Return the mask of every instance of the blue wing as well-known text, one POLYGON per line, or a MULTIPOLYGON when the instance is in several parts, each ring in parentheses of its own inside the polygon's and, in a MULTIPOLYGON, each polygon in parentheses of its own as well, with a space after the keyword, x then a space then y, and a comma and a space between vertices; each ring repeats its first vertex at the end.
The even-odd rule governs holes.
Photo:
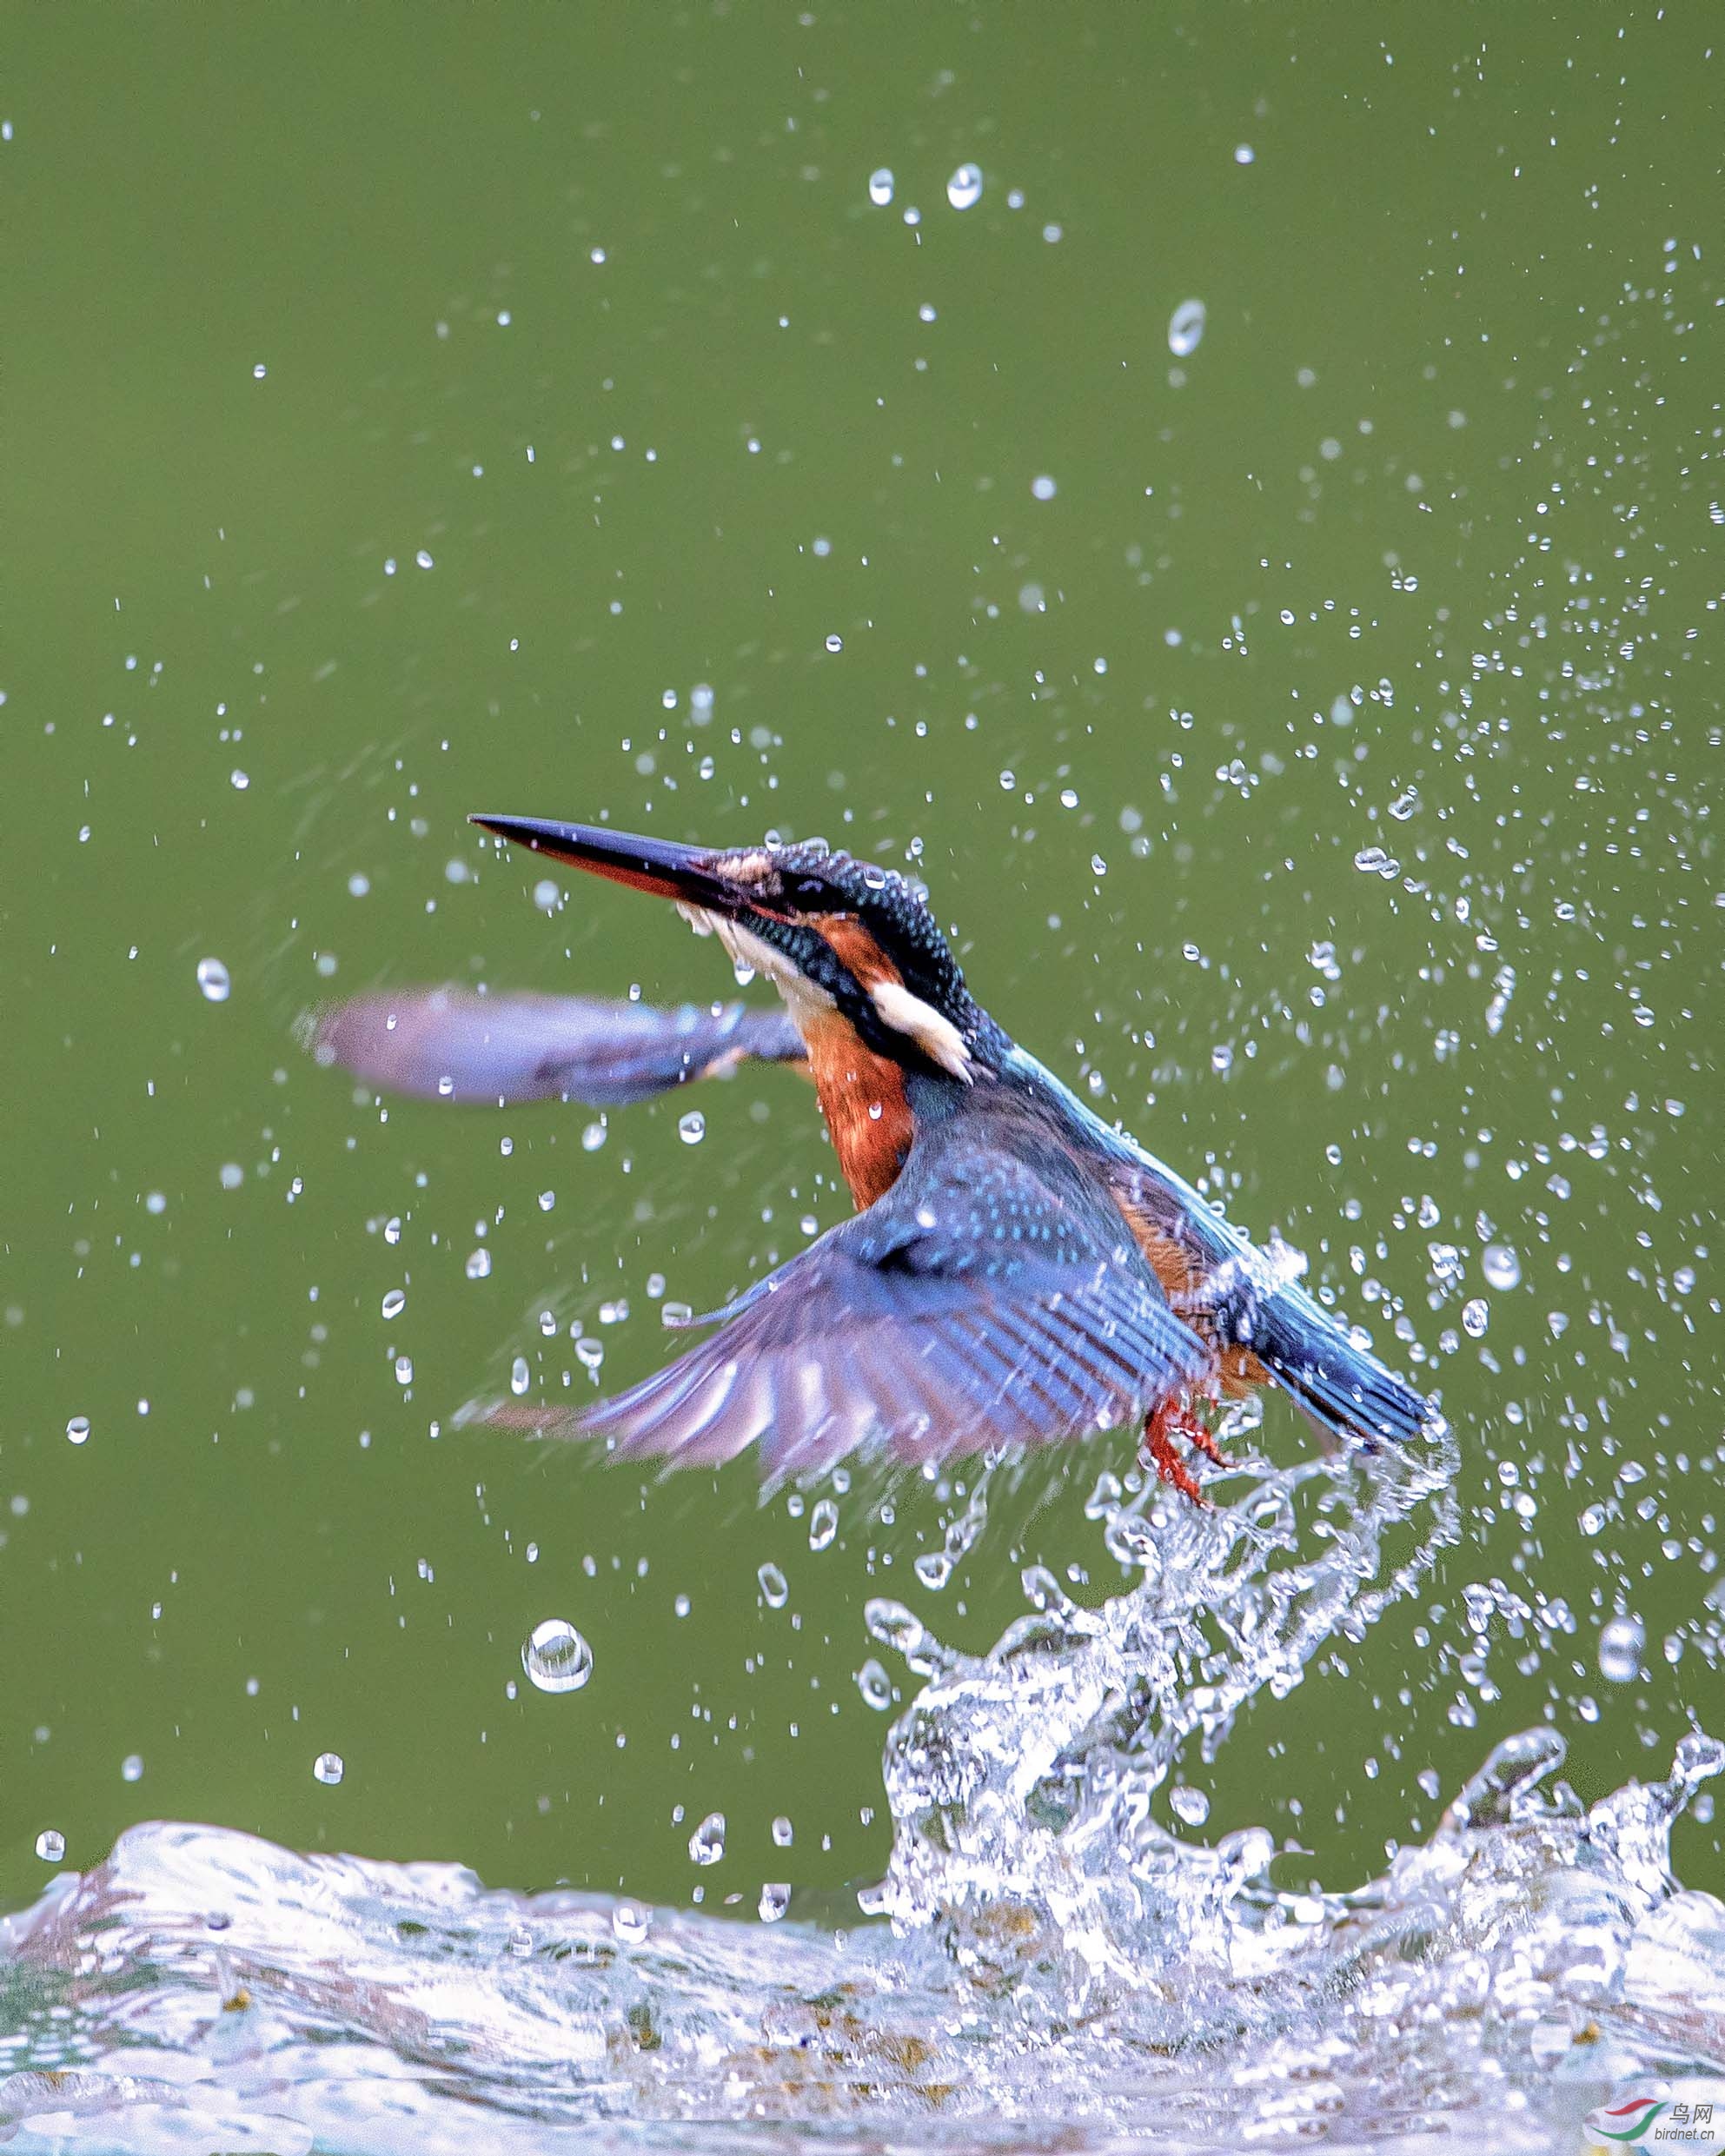
POLYGON ((793 1023, 782 1009, 752 1009, 740 1003, 666 1008, 585 998, 483 995, 455 986, 368 994, 335 1006, 317 1018, 311 1040, 318 1061, 340 1064, 372 1085, 415 1096, 499 1104, 561 1096, 600 1107, 631 1104, 705 1076, 727 1074, 743 1058, 801 1063, 806 1052, 793 1023))
POLYGON ((919 1135, 896 1184, 868 1211, 833 1229, 713 1319, 720 1330, 663 1371, 582 1413, 534 1420, 548 1435, 603 1440, 619 1455, 661 1455, 676 1465, 713 1465, 757 1444, 766 1476, 816 1472, 855 1449, 872 1449, 909 1462, 1052 1442, 1138 1418, 1159 1399, 1198 1382, 1210 1368, 1206 1350, 1174 1315, 1115 1205, 1073 1164, 1052 1132, 975 1097, 919 1135))

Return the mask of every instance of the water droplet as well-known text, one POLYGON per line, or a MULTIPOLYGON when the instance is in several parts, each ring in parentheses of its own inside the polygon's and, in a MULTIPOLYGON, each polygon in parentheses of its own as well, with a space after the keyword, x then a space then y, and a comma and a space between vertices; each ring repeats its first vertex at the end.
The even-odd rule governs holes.
POLYGON ((691 1110, 680 1118, 678 1126, 679 1134, 683 1143, 688 1145, 699 1144, 704 1137, 706 1127, 704 1114, 697 1110, 691 1110))
POLYGON ((647 1939, 650 1927, 650 1912, 638 1902, 627 1901, 617 1903, 613 1910, 611 1920, 614 1935, 623 1944, 639 1944, 647 1939))
POLYGON ((838 1506, 829 1498, 818 1500, 811 1513, 808 1542, 811 1551, 819 1552, 829 1547, 836 1536, 839 1524, 838 1506))
POLYGON ((1091 856, 1091 872, 1099 879, 1107 873, 1107 865, 1104 857, 1098 853, 1091 856))
POLYGON ((510 1381, 512 1393, 518 1396, 524 1395, 527 1390, 530 1380, 529 1368, 525 1357, 516 1356, 512 1363, 510 1381))
POLYGON ((1183 1785, 1176 1785, 1170 1790, 1169 1800, 1171 1808, 1183 1823, 1194 1828, 1201 1827, 1208 1818, 1211 1808, 1209 1797, 1202 1791, 1183 1785))
POLYGON ((1487 1283, 1495 1289, 1504 1290, 1514 1289, 1521 1282, 1522 1271, 1519 1257, 1512 1247, 1505 1244, 1494 1242, 1487 1244, 1482 1253, 1481 1268, 1487 1283))
POLYGON ((387 1292, 381 1299, 381 1314, 387 1320, 397 1317, 405 1309, 406 1298, 404 1291, 398 1289, 387 1292))
POLYGON ((357 899, 368 895, 371 888, 369 879, 363 872, 356 872, 348 879, 348 888, 350 895, 357 899))
POLYGON ((197 984, 205 998, 214 1003, 224 1002, 229 998, 231 990, 231 981, 228 967, 219 958, 207 957, 197 961, 196 974, 197 984))
POLYGON ((560 886, 553 879, 546 878, 536 882, 533 889, 532 899, 536 908, 547 913, 554 912, 559 905, 561 895, 560 886))
POLYGON ((81 1446, 86 1442, 90 1434, 90 1426, 88 1417, 82 1415, 76 1415, 69 1419, 66 1428, 67 1439, 73 1444, 81 1446))
POLYGON ((1389 813, 1395 820, 1406 821, 1413 815, 1419 801, 1416 787, 1409 786, 1390 804, 1389 813))
POLYGON ((1603 1504, 1596 1503, 1588 1506, 1579 1516, 1578 1526, 1582 1535, 1589 1537, 1596 1536, 1605 1526, 1608 1516, 1607 1509, 1603 1504))
POLYGON ((1058 491, 1057 482, 1052 475, 1039 474, 1032 479, 1031 490, 1034 498, 1038 501, 1045 501, 1053 499, 1058 491))
POLYGON ((842 637, 835 633, 827 634, 825 640, 825 647, 829 653, 839 653, 843 647, 842 637))
POLYGON ((383 1234, 385 1241, 392 1246, 399 1244, 403 1223, 399 1216, 392 1216, 384 1223, 383 1234))
POLYGON ((1207 321, 1207 310, 1202 300, 1188 299, 1177 307, 1170 321, 1168 340, 1170 350, 1177 357, 1187 357, 1197 349, 1202 339, 1207 321))
POLYGON ((775 1564, 769 1562, 760 1566, 757 1576, 762 1595, 768 1607, 774 1609, 783 1607, 788 1597, 788 1584, 783 1571, 775 1564))
POLYGON ((1645 1626, 1638 1617, 1620 1615, 1609 1620, 1600 1631, 1597 1652, 1598 1665, 1602 1676, 1610 1682, 1622 1684, 1633 1682, 1638 1675, 1645 1642, 1645 1626))
POLYGON ((325 1786, 335 1786, 342 1781, 345 1770, 345 1764, 342 1756, 333 1752, 325 1751, 317 1755, 313 1763, 312 1772, 315 1780, 325 1786))
POLYGON ((136 1754, 126 1756, 122 1763, 121 1771, 123 1781, 129 1783, 135 1783, 140 1780, 143 1772, 143 1762, 141 1755, 136 1754))
POLYGON ((688 1849, 691 1860, 698 1866, 706 1867, 719 1862, 724 1857, 726 1827, 723 1813, 712 1813, 703 1819, 689 1838, 688 1849))
POLYGON ((944 1550, 924 1552, 914 1560, 914 1569, 921 1583, 931 1591, 940 1591, 947 1582, 953 1569, 953 1562, 944 1550))
POLYGON ((217 1172, 220 1186, 225 1191, 237 1190, 243 1183, 245 1171, 242 1166, 236 1163, 224 1163, 217 1172))
POLYGON ((580 1689, 587 1683, 592 1673, 593 1659, 588 1643, 574 1627, 563 1619, 551 1618, 537 1625, 521 1649, 522 1668, 534 1685, 543 1693, 559 1694, 580 1689))
POLYGON ((790 1885, 783 1883, 768 1883, 762 1886, 758 1907, 760 1919, 764 1924, 780 1920, 788 1909, 791 1895, 790 1885))
POLYGON ((249 774, 241 769, 236 768, 230 773, 230 784, 236 791, 244 791, 249 787, 249 774))
POLYGON ((607 1125, 603 1120, 588 1124, 584 1127, 581 1136, 582 1149, 590 1153, 601 1149, 606 1143, 607 1132, 607 1125))
POLYGON ((793 1824, 787 1816, 780 1814, 772 1821, 771 1834, 774 1845, 780 1848, 791 1847, 794 1838, 793 1824))
POLYGON ((56 1829, 50 1828, 42 1831, 36 1839, 35 1850, 38 1858, 45 1861, 57 1863, 64 1857, 66 1845, 64 1834, 56 1829))
POLYGON ((554 1209, 556 1201, 554 1191, 547 1190, 539 1193, 538 1203, 541 1211, 548 1212, 554 1209))
POLYGON ((955 209, 963 210, 973 206, 981 197, 984 183, 982 170, 975 163, 966 162, 956 169, 948 180, 946 189, 949 202, 955 209))
POLYGON ((886 206, 892 201, 894 190, 894 176, 891 169, 884 166, 872 170, 868 178, 868 193, 871 202, 877 206, 886 206))
POLYGON ((480 1279, 488 1277, 492 1269, 492 1260, 488 1250, 481 1246, 474 1249, 465 1261, 465 1273, 468 1279, 480 1279))
POLYGON ((1489 1318, 1489 1308, 1484 1298, 1473 1297, 1465 1304, 1461 1313, 1463 1329, 1470 1337, 1476 1338, 1483 1336, 1488 1328, 1489 1318))
POLYGON ((888 1675, 878 1660, 870 1657, 857 1673, 856 1681, 864 1702, 875 1711, 884 1711, 890 1706, 892 1700, 892 1684, 888 1675))

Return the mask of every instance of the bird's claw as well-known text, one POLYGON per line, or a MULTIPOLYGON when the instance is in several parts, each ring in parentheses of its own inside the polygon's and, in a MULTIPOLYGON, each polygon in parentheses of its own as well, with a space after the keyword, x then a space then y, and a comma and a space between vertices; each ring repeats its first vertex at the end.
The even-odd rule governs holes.
POLYGON ((1147 1468, 1153 1466, 1160 1478, 1192 1503, 1203 1508, 1209 1504, 1191 1469, 1174 1448, 1171 1433, 1178 1431, 1198 1453, 1225 1469, 1233 1464, 1221 1451, 1212 1433, 1190 1409, 1169 1404, 1158 1409, 1147 1419, 1139 1461, 1147 1468))

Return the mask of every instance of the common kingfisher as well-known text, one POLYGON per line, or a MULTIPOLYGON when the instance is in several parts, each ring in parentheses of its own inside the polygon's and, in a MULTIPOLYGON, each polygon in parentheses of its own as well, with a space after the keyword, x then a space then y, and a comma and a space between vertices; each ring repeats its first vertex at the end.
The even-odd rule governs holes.
POLYGON ((470 819, 501 839, 673 903, 700 935, 716 935, 735 964, 775 984, 782 1012, 733 1004, 672 1009, 576 998, 501 998, 451 989, 367 995, 326 1012, 315 1032, 316 1053, 379 1086, 423 1096, 505 1102, 560 1095, 607 1106, 645 1098, 753 1058, 805 1067, 858 1211, 720 1310, 689 1323, 718 1328, 676 1361, 622 1393, 574 1410, 533 1411, 535 1427, 682 1465, 713 1466, 755 1444, 766 1477, 816 1473, 863 1447, 908 1463, 1071 1439, 1098 1429, 1143 1422, 1143 1456, 1173 1489, 1202 1503, 1192 1454, 1225 1464, 1199 1409, 1273 1383, 1290 1393, 1326 1443, 1409 1439, 1434 1420, 1434 1408, 1299 1286, 1289 1253, 1259 1250, 1183 1178, 1099 1118, 979 1005, 919 886, 898 872, 813 840, 713 851, 577 824, 483 813, 470 819))

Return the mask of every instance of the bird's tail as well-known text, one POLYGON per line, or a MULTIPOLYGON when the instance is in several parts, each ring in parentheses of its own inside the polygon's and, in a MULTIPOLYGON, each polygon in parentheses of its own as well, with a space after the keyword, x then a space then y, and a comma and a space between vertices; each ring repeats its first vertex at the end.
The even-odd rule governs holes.
POLYGON ((1438 1419, 1433 1404, 1381 1363, 1299 1286, 1284 1282, 1257 1303, 1252 1315, 1250 1345, 1278 1383, 1291 1395, 1322 1436, 1370 1443, 1409 1441, 1438 1419))

